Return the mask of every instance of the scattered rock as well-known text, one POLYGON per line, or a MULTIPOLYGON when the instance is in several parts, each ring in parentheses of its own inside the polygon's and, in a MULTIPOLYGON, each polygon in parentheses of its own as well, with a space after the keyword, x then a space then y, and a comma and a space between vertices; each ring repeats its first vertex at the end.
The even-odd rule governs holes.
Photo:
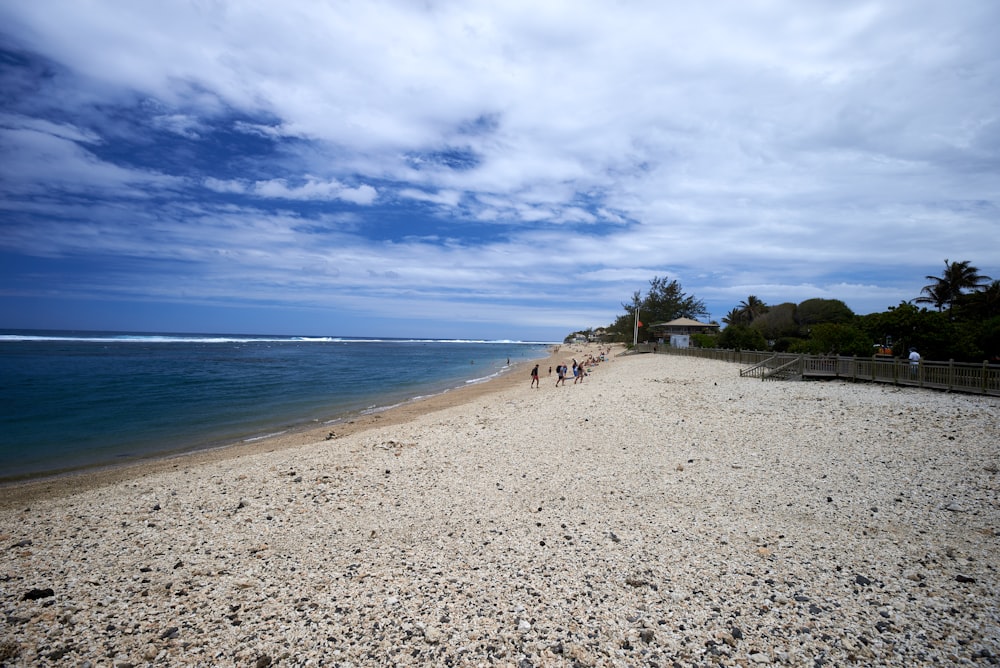
POLYGON ((16 643, 8 641, 2 641, 0 644, 0 661, 6 661, 17 657, 20 652, 20 648, 16 643))
MULTIPOLYGON (((931 391, 894 391, 891 402, 859 383, 762 384, 729 405, 701 381, 690 380, 687 393, 616 403, 624 390, 557 405, 560 423, 573 424, 585 412, 601 416, 588 432, 566 436, 578 447, 564 448, 559 438, 533 438, 542 416, 542 396, 514 405, 526 415, 501 419, 498 402, 482 402, 497 426, 466 429, 458 412, 437 414, 419 423, 419 434, 402 428, 340 437, 337 446, 284 450, 132 480, 128 483, 0 510, 0 586, 8 595, 0 641, 0 665, 157 666, 183 663, 270 668, 294 664, 356 666, 399 665, 734 666, 991 665, 1000 661, 991 623, 998 600, 989 576, 1000 569, 995 543, 1000 527, 986 510, 996 478, 981 469, 997 459, 994 444, 995 406, 931 391), (962 434, 958 448, 938 449, 926 444, 928 413, 962 434), (171 494, 171 508, 152 530, 149 499, 171 494), (698 481, 671 474, 677 464, 695 473, 686 448, 697 449, 698 481), (397 451, 418 440, 428 457, 393 459, 397 451), (797 415, 806 398, 824 395, 825 411, 797 415), (940 512, 954 499, 976 522, 940 512), (850 414, 842 426, 827 414, 836 401, 850 414), (674 412, 687 416, 686 429, 666 430, 674 412), (637 419, 618 432, 611 417, 623 413, 637 419), (712 418, 713 400, 726 406, 724 422, 712 418), (953 404, 967 406, 974 419, 954 415, 953 404)), ((680 374, 687 373, 685 357, 663 357, 680 374)), ((721 363, 719 389, 736 370, 721 363)), ((637 371, 631 368, 622 388, 634 384, 637 371)), ((699 376, 715 369, 698 361, 699 376)))
POLYGON ((436 644, 440 643, 442 636, 440 632, 434 627, 428 627, 423 628, 423 635, 426 642, 430 644, 436 644))
POLYGON ((38 600, 40 599, 54 596, 54 590, 51 588, 35 588, 30 590, 23 595, 21 600, 38 600))

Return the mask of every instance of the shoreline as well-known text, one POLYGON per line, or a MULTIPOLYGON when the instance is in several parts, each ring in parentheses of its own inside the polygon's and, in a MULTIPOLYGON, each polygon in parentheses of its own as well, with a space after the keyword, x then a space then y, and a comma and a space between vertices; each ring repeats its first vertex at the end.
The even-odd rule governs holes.
MULTIPOLYGON (((201 460, 186 458, 107 485, 67 489, 0 509, 0 593, 7 620, 0 642, 6 665, 409 665, 594 667, 636 665, 977 665, 1000 657, 1000 399, 843 382, 762 382, 739 377, 737 364, 684 356, 628 354, 599 364, 583 384, 556 388, 543 369, 541 389, 532 389, 524 365, 485 392, 379 420, 333 439, 201 460)), ((582 357, 565 348, 552 361, 582 357)))
POLYGON ((560 349, 582 344, 551 344, 547 356, 511 363, 506 370, 481 380, 470 382, 432 394, 412 397, 401 402, 360 412, 353 412, 319 423, 315 421, 298 424, 276 433, 237 440, 228 440, 201 446, 182 447, 171 451, 113 462, 72 468, 67 470, 25 475, 0 480, 0 508, 45 497, 95 488, 187 465, 198 465, 298 447, 321 441, 333 440, 375 427, 405 423, 416 415, 470 402, 481 396, 497 392, 514 384, 504 382, 518 371, 530 368, 534 363, 547 364, 555 359, 560 349), (334 439, 326 439, 331 432, 336 435, 334 439))

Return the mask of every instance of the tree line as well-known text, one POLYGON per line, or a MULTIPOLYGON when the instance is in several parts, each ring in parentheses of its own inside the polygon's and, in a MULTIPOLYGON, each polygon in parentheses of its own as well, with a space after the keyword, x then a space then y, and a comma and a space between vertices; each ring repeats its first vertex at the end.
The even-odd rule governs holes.
MULTIPOLYGON (((930 283, 922 288, 920 295, 880 313, 857 315, 841 300, 816 298, 797 303, 788 302, 770 305, 751 294, 721 319, 726 326, 718 334, 692 334, 692 345, 703 347, 800 353, 869 356, 876 353, 905 357, 910 348, 916 348, 925 359, 976 362, 986 360, 1000 363, 1000 281, 981 274, 969 261, 951 262, 945 259, 945 268, 940 276, 929 275, 925 277, 930 283)), ((604 339, 632 343, 637 315, 640 323, 638 340, 644 342, 656 339, 649 325, 684 317, 697 320, 709 316, 704 303, 692 295, 686 295, 678 281, 654 276, 645 298, 637 290, 630 301, 622 304, 625 312, 605 329, 604 339)), ((592 335, 591 330, 571 334, 569 338, 577 334, 592 335)))

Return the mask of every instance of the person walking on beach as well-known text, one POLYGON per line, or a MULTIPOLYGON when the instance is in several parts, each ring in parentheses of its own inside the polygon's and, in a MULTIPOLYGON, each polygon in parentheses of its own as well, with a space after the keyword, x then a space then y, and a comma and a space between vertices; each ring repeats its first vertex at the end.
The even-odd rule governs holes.
POLYGON ((574 383, 575 385, 579 381, 582 385, 585 374, 585 369, 583 363, 577 365, 574 383))
POLYGON ((910 347, 909 357, 911 372, 912 375, 916 375, 918 371, 921 358, 920 354, 917 351, 915 347, 910 347))
POLYGON ((559 386, 561 382, 564 387, 565 383, 566 369, 567 369, 566 365, 561 364, 556 367, 557 377, 556 386, 559 386))
POLYGON ((537 363, 533 368, 531 372, 531 387, 535 387, 536 389, 540 387, 539 372, 539 366, 537 363))

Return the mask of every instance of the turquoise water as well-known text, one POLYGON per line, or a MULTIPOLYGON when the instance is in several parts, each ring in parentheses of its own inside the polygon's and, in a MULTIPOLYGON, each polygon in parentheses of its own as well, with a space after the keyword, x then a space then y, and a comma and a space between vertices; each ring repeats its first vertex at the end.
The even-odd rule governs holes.
POLYGON ((46 332, 0 331, 0 480, 118 462, 236 442, 248 442, 304 426, 328 423, 497 376, 511 364, 545 356, 550 344, 509 342, 152 334, 46 332))

